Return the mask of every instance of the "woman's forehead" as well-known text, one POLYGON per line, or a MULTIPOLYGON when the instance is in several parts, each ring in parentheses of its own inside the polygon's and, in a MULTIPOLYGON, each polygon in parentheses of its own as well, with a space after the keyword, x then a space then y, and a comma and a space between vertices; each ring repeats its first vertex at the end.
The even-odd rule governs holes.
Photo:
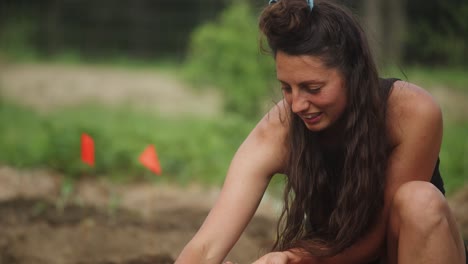
POLYGON ((330 68, 325 66, 323 62, 318 56, 302 55, 289 55, 283 52, 278 52, 276 55, 276 62, 277 78, 282 81, 287 82, 292 80, 297 81, 307 79, 316 79, 318 80, 330 77, 336 72, 336 69, 330 68))

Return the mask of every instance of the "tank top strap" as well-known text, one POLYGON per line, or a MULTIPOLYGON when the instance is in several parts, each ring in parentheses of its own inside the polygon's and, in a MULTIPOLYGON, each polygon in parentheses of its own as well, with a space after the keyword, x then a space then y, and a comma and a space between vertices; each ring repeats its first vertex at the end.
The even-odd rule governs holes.
POLYGON ((386 97, 388 98, 389 95, 394 83, 397 81, 401 80, 397 78, 380 78, 379 80, 380 88, 384 90, 385 92, 386 97))

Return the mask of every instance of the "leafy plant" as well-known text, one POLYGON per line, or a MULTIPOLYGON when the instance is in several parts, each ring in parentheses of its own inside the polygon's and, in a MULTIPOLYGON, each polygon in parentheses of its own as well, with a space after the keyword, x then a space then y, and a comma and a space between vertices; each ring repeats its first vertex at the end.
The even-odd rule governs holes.
POLYGON ((223 12, 217 21, 211 22, 196 28, 192 35, 188 56, 184 68, 189 80, 201 87, 208 84, 220 88, 225 96, 225 111, 237 113, 247 118, 257 118, 264 108, 264 104, 270 91, 275 74, 273 63, 271 57, 261 53, 259 47, 259 33, 256 19, 249 5, 244 2, 235 1, 232 5, 223 12))
POLYGON ((0 107, 0 122, 7 125, 0 127, 0 163, 23 168, 47 167, 64 174, 72 180, 85 176, 98 177, 102 176, 120 180, 145 179, 161 181, 173 181, 184 184, 195 181, 210 184, 220 184, 223 180, 231 159, 237 148, 253 126, 253 123, 229 114, 218 120, 206 120, 190 118, 176 120, 138 113, 126 108, 113 109, 91 106, 67 109, 45 116, 37 114, 30 110, 11 104, 3 103, 0 107), (156 177, 139 163, 138 158, 148 144, 155 144, 163 171, 163 177, 156 177), (80 133, 87 133, 93 137, 95 145, 95 167, 90 167, 82 163, 80 157, 80 133))

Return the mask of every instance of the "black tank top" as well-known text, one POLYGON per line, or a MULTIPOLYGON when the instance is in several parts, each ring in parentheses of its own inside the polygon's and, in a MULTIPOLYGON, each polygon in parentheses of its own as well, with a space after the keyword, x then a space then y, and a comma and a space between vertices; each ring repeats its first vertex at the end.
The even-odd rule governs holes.
MULTIPOLYGON (((445 192, 443 180, 440 174, 439 167, 440 160, 438 159, 432 175, 431 182, 434 186, 436 186, 445 196, 445 192)), ((391 78, 387 79, 380 79, 380 84, 381 88, 385 90, 387 94, 387 99, 390 92, 393 87, 394 82, 398 81, 399 79, 394 78, 391 78)))

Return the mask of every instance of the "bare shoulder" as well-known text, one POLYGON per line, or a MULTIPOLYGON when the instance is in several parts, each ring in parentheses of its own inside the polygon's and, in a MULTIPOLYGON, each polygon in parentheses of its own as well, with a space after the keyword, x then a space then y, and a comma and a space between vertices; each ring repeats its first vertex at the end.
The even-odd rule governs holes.
POLYGON ((387 115, 388 127, 391 140, 396 144, 400 143, 405 137, 407 135, 414 133, 422 133, 429 134, 434 133, 436 136, 442 132, 442 113, 439 105, 431 94, 422 88, 414 84, 403 81, 396 81, 394 85, 389 97, 387 115))
POLYGON ((253 132, 260 138, 267 141, 271 141, 275 143, 284 143, 288 134, 290 113, 289 112, 289 108, 287 104, 283 99, 274 106, 270 110, 260 121, 257 125, 253 132))
POLYGON ((289 129, 289 107, 284 101, 280 101, 261 119, 243 144, 244 145, 249 146, 249 155, 256 153, 260 156, 262 161, 257 162, 257 165, 263 164, 266 168, 265 170, 274 173, 282 173, 286 162, 287 148, 286 141, 289 129))

